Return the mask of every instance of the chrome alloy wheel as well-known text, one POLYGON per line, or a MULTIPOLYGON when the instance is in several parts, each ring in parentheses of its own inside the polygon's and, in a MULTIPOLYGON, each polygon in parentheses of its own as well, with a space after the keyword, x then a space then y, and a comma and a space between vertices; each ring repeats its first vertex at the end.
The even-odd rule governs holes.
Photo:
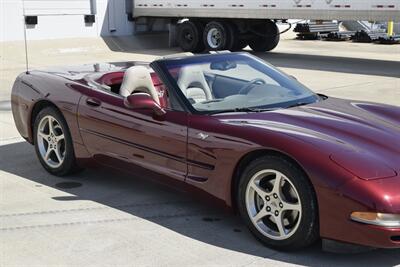
POLYGON ((222 39, 221 33, 219 29, 215 28, 211 28, 207 34, 207 41, 209 46, 214 49, 218 48, 221 43, 222 39))
POLYGON ((53 116, 47 115, 40 120, 37 132, 37 141, 39 151, 42 158, 47 165, 52 168, 57 168, 61 166, 64 161, 65 157, 66 148, 65 143, 65 139, 63 130, 60 124, 53 116))
POLYGON ((259 232, 268 238, 275 240, 284 240, 292 236, 296 231, 301 221, 302 211, 301 203, 299 195, 293 183, 283 174, 275 170, 268 169, 260 171, 253 175, 248 184, 246 190, 246 208, 251 221, 259 232))

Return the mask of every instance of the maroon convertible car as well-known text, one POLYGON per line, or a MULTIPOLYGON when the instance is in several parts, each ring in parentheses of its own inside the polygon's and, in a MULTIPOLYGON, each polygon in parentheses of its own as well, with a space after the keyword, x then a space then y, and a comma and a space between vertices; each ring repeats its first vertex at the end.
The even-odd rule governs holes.
POLYGON ((100 64, 45 71, 36 71, 20 74, 12 90, 12 109, 16 125, 21 135, 35 147, 38 158, 45 169, 55 175, 66 175, 94 162, 132 172, 141 169, 175 185, 183 185, 206 195, 238 212, 252 233, 265 244, 276 249, 290 250, 308 246, 320 238, 372 247, 395 248, 400 246, 400 108, 387 105, 338 99, 314 93, 294 79, 259 59, 246 53, 214 53, 203 55, 171 55, 149 63, 137 62, 100 64))

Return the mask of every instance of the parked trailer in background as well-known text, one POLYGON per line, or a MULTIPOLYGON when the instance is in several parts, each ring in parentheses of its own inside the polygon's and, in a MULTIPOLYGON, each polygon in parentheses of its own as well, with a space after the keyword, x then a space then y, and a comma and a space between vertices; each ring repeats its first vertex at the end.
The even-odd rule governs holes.
POLYGON ((205 50, 238 50, 248 45, 255 51, 270 51, 278 45, 280 37, 279 30, 275 22, 290 19, 333 20, 357 20, 380 21, 400 21, 400 0, 267 0, 250 0, 246 1, 218 0, 209 1, 187 0, 133 0, 133 18, 165 18, 170 19, 172 24, 177 23, 176 36, 176 41, 184 51, 197 52, 205 50))

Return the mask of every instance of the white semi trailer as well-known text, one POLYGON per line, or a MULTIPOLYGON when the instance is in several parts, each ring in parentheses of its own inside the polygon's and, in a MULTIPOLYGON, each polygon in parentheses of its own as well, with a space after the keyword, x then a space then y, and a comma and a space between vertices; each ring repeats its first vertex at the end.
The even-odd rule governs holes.
POLYGON ((197 52, 204 50, 237 50, 249 45, 254 51, 268 51, 274 49, 279 44, 280 34, 275 22, 290 19, 332 20, 357 20, 380 21, 400 21, 400 0, 245 0, 140 0, 133 0, 133 18, 162 18, 170 19, 172 24, 176 24, 176 40, 178 44, 184 51, 197 52))

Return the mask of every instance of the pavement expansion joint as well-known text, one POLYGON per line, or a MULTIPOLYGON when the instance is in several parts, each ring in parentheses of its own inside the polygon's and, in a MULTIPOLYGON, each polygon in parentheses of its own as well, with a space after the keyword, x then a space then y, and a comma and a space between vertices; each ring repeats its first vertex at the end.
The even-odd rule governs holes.
POLYGON ((196 212, 184 213, 177 213, 165 215, 160 215, 133 217, 120 218, 110 219, 97 220, 83 221, 70 222, 62 223, 48 224, 28 225, 24 226, 8 227, 0 228, 0 232, 10 231, 25 230, 33 229, 38 228, 63 227, 68 226, 74 226, 89 225, 96 224, 126 222, 132 221, 147 220, 158 220, 178 218, 197 217, 212 216, 217 214, 212 214, 208 213, 203 215, 200 210, 196 212))
POLYGON ((8 217, 27 216, 38 215, 53 214, 64 213, 75 212, 100 210, 111 209, 131 208, 144 207, 158 206, 163 205, 187 204, 191 204, 195 202, 189 201, 168 201, 168 202, 146 203, 137 203, 111 206, 89 207, 70 209, 51 210, 41 211, 28 212, 16 213, 4 214, 0 214, 0 218, 8 217))

